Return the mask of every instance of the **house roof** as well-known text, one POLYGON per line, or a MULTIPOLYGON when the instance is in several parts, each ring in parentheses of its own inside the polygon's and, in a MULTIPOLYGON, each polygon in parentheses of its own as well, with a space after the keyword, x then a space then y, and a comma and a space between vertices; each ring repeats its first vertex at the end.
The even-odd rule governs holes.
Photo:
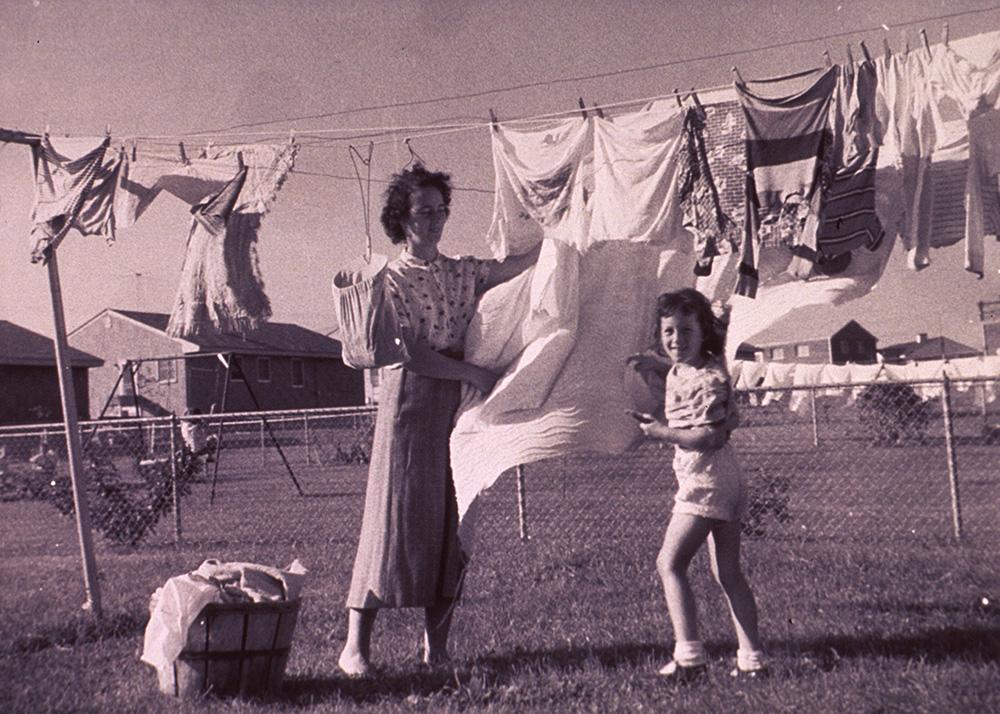
POLYGON ((796 320, 784 320, 751 337, 745 344, 752 347, 771 347, 806 342, 825 341, 852 325, 876 339, 878 338, 854 319, 848 319, 845 323, 841 316, 824 315, 822 311, 803 308, 794 313, 796 320))
MULTIPOLYGON (((192 354, 201 353, 234 352, 246 354, 303 356, 341 357, 341 343, 322 334, 294 324, 278 322, 266 322, 259 328, 245 335, 219 334, 188 336, 177 340, 196 347, 192 354)), ((108 308, 100 314, 110 312, 138 322, 165 334, 169 318, 168 314, 108 308)))
MULTIPOLYGON (((0 364, 9 365, 42 366, 56 366, 55 347, 52 339, 6 320, 0 320, 0 364)), ((104 364, 103 360, 89 353, 70 347, 69 352, 70 364, 75 367, 98 367, 104 364)))
POLYGON ((957 358, 982 355, 982 351, 944 336, 926 338, 920 342, 914 341, 889 345, 878 350, 882 354, 887 357, 898 358, 904 358, 909 361, 922 361, 946 358, 957 358))

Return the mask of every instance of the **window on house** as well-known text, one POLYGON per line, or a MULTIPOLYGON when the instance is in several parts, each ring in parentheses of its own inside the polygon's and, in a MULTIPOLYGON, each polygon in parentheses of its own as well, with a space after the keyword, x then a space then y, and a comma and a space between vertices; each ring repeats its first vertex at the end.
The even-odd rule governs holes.
POLYGON ((271 365, 269 357, 257 357, 257 381, 263 383, 267 383, 271 381, 271 365))
POLYGON ((304 365, 302 359, 291 359, 291 386, 300 388, 304 386, 304 365))
POLYGON ((784 353, 784 348, 780 347, 772 348, 772 360, 780 360, 784 359, 785 354, 784 353))
POLYGON ((866 351, 866 343, 862 340, 856 341, 857 354, 864 354, 866 351))
POLYGON ((841 352, 846 353, 844 354, 850 353, 851 349, 850 340, 840 340, 839 345, 841 352))
POLYGON ((800 344, 796 346, 796 357, 806 357, 810 356, 810 348, 808 344, 800 344))
POLYGON ((177 369, 176 360, 171 359, 169 360, 157 360, 156 365, 156 382, 177 382, 177 369))

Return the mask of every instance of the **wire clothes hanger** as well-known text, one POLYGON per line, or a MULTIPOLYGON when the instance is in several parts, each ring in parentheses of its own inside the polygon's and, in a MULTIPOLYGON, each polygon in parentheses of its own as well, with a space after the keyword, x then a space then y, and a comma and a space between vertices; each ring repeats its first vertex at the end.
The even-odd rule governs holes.
POLYGON ((360 152, 352 145, 348 145, 349 153, 361 194, 366 239, 365 250, 363 256, 366 263, 370 263, 372 255, 372 239, 370 227, 371 171, 372 158, 374 147, 373 142, 368 143, 367 157, 362 156, 360 152), (366 167, 367 175, 363 182, 358 165, 358 160, 366 167))

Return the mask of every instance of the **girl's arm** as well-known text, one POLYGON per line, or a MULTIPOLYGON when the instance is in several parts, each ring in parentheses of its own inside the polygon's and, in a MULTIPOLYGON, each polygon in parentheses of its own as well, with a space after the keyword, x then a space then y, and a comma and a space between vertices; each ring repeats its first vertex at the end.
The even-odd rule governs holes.
POLYGON ((727 442, 728 434, 725 423, 687 428, 670 427, 661 421, 654 419, 647 422, 640 422, 639 427, 643 432, 647 436, 678 445, 686 449, 702 451, 713 451, 722 447, 727 442))
POLYGON ((467 382, 483 393, 488 394, 493 388, 498 378, 493 372, 464 361, 455 359, 445 356, 425 345, 419 344, 409 344, 410 360, 405 363, 406 368, 420 375, 442 379, 467 382))
POLYGON ((520 255, 508 256, 505 260, 493 262, 487 279, 478 292, 484 292, 515 277, 536 263, 542 244, 538 243, 535 247, 520 255))

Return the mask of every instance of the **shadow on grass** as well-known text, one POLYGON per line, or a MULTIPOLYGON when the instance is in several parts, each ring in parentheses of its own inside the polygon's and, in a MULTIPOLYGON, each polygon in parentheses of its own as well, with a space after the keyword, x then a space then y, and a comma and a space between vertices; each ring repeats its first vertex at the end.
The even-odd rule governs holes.
POLYGON ((106 617, 99 623, 89 620, 78 620, 73 622, 42 627, 37 631, 14 639, 6 651, 12 654, 26 654, 56 647, 70 647, 107 639, 126 638, 134 638, 140 635, 144 630, 147 618, 145 614, 125 613, 117 613, 106 617))
MULTIPOLYGON (((670 649, 662 644, 633 643, 593 647, 570 647, 535 650, 515 649, 508 653, 481 656, 448 670, 429 670, 425 669, 385 671, 375 677, 355 679, 335 675, 318 678, 290 678, 285 680, 281 700, 292 703, 304 703, 331 698, 348 699, 356 703, 367 703, 387 699, 403 700, 412 696, 420 698, 440 693, 455 692, 475 679, 477 688, 491 688, 506 685, 524 672, 545 668, 556 670, 577 670, 588 662, 598 661, 602 667, 645 666, 652 660, 658 663, 669 659, 670 649)), ((717 649, 709 643, 709 650, 717 649)))
POLYGON ((880 658, 912 659, 930 663, 940 663, 957 660, 983 663, 994 662, 1000 659, 1000 642, 996 627, 985 626, 947 627, 923 630, 917 633, 897 636, 831 635, 803 641, 799 640, 769 641, 768 648, 772 654, 784 654, 791 658, 808 658, 814 666, 827 671, 835 669, 842 660, 880 658))

